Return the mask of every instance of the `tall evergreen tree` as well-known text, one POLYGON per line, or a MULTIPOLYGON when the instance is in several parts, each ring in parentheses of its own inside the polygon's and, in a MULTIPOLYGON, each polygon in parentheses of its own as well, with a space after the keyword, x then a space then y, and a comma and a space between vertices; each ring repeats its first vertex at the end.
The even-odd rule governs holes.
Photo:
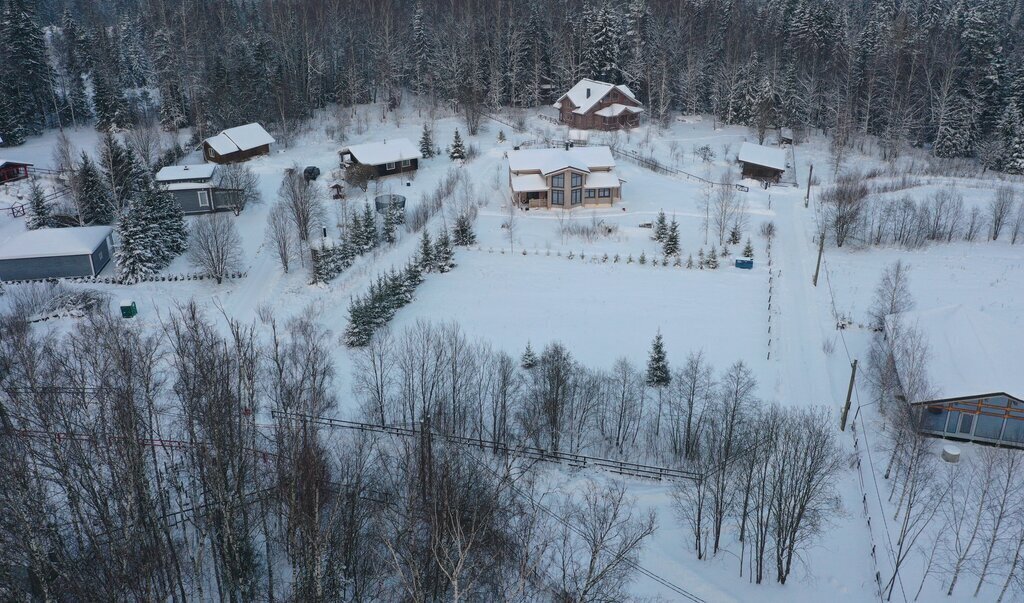
POLYGON ((457 160, 466 160, 466 152, 463 141, 461 137, 458 129, 456 129, 454 135, 452 144, 449 151, 449 158, 454 161, 457 160))
POLYGON ((671 374, 668 363, 662 335, 658 332, 652 343, 647 366, 646 376, 645 380, 648 386, 658 388, 663 388, 667 386, 671 383, 671 374))
POLYGON ((150 178, 146 170, 142 167, 132 151, 122 144, 109 130, 104 136, 97 151, 104 171, 104 177, 111 192, 116 208, 120 209, 126 205, 130 199, 146 187, 150 178))
POLYGON ((434 149, 434 145, 432 137, 432 133, 427 123, 424 123, 419 144, 420 151, 424 159, 434 157, 435 153, 434 149))
POLYGON ((472 225, 472 220, 468 212, 463 212, 458 215, 453 232, 454 244, 458 246, 470 246, 476 243, 476 237, 472 225))
POLYGON ((9 101, 0 106, 0 134, 9 146, 17 143, 20 133, 4 122, 15 121, 28 133, 39 133, 47 123, 47 119, 53 112, 53 74, 48 60, 45 40, 42 29, 36 22, 34 3, 27 0, 7 0, 0 8, 0 64, 4 73, 0 78, 0 98, 5 98, 9 101), (10 111, 10 118, 4 115, 10 111))
POLYGON ((658 212, 658 214, 653 227, 653 239, 658 242, 664 242, 667 232, 668 225, 666 216, 663 210, 658 212))
POLYGON ((46 201, 44 192, 37 179, 32 178, 30 186, 29 216, 27 222, 27 227, 31 230, 50 227, 52 226, 52 219, 50 207, 46 201))
POLYGON ((537 365, 538 359, 535 353, 532 349, 530 342, 528 342, 525 350, 520 359, 520 366, 525 370, 531 370, 537 365))
POLYGON ((145 213, 144 209, 138 206, 138 202, 134 200, 121 211, 120 219, 117 227, 120 244, 116 252, 116 261, 122 279, 127 283, 131 284, 136 283, 152 275, 157 271, 161 258, 154 256, 153 231, 151 221, 145 213))
POLYGON ((679 228, 676 220, 674 217, 667 228, 663 243, 663 254, 667 257, 677 255, 680 251, 679 228))
POLYGON ((111 194, 106 180, 88 154, 83 152, 79 167, 74 173, 76 202, 80 215, 80 222, 85 225, 98 224, 112 224, 116 215, 116 205, 111 194))
POLYGON ((428 232, 425 227, 421 237, 418 260, 421 272, 431 272, 434 265, 434 247, 428 232))
POLYGON ((452 242, 447 229, 443 227, 435 242, 433 258, 435 267, 438 272, 443 273, 447 272, 454 266, 452 242))

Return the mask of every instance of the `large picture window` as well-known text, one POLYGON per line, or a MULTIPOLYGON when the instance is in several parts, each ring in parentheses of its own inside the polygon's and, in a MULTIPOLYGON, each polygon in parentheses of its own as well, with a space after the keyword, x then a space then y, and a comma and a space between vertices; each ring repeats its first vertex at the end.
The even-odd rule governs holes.
POLYGON ((559 174, 552 177, 552 188, 564 188, 564 174, 559 174))
POLYGON ((582 190, 577 188, 571 191, 571 205, 578 205, 582 203, 582 190))
POLYGON ((551 201, 552 205, 564 205, 564 190, 556 189, 552 190, 551 201))
POLYGON ((573 188, 582 187, 582 178, 583 180, 582 174, 572 173, 571 178, 571 185, 573 188))

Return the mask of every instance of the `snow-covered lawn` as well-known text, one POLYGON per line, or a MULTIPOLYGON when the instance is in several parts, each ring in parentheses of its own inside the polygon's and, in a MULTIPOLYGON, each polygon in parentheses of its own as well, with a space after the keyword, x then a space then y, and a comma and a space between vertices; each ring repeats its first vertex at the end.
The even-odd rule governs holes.
POLYGON ((609 368, 619 356, 641 364, 646 358, 652 339, 659 330, 663 334, 670 359, 681 364, 688 353, 703 350, 709 361, 720 371, 741 358, 752 367, 759 378, 768 378, 765 360, 767 277, 765 269, 742 270, 729 266, 710 271, 649 264, 603 263, 597 258, 529 252, 525 255, 471 250, 457 250, 457 267, 447 274, 429 276, 418 291, 416 302, 399 312, 393 327, 399 330, 417 320, 456 321, 469 335, 486 340, 516 356, 531 342, 535 350, 552 341, 562 341, 578 360, 591 367, 609 368))

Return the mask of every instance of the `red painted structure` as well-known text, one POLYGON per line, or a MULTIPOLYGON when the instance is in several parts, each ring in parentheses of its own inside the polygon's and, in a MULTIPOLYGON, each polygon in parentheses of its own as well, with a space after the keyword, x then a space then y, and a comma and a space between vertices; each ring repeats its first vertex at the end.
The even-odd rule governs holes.
POLYGON ((34 164, 0 159, 0 183, 3 183, 27 178, 29 175, 30 168, 34 164))

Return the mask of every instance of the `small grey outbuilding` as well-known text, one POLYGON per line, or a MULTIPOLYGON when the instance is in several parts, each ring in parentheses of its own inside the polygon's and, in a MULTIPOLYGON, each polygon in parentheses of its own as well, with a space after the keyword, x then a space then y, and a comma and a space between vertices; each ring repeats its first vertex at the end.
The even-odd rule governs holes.
POLYGON ((68 228, 50 228, 28 231, 14 237, 0 246, 0 281, 33 280, 37 279, 87 277, 98 275, 109 262, 113 251, 112 228, 108 226, 92 226, 68 228))

